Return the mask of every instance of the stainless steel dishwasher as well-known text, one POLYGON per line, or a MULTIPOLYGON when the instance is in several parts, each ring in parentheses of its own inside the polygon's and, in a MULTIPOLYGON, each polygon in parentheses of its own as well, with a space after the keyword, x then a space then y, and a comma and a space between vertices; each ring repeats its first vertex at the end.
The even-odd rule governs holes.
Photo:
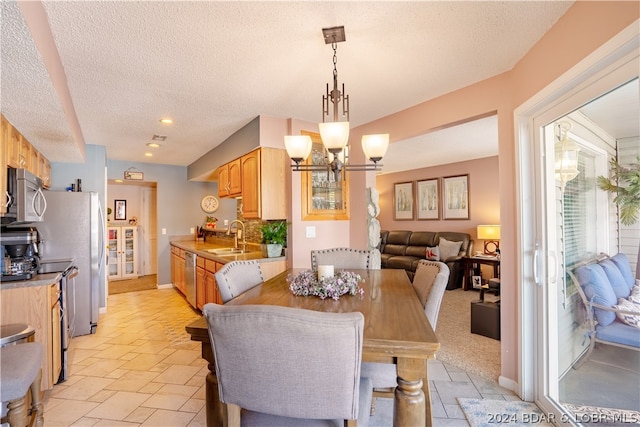
POLYGON ((189 303, 196 309, 196 262, 197 254, 189 252, 185 252, 185 265, 186 287, 186 298, 189 303))

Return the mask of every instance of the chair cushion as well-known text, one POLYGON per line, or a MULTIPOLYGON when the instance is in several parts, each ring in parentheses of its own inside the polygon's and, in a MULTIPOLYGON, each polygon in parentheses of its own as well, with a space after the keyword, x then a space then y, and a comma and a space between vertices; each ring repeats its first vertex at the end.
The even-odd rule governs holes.
POLYGON ((446 260, 452 257, 458 256, 461 247, 463 242, 461 241, 454 242, 446 239, 442 237, 440 237, 439 245, 440 255, 441 260, 446 260))
POLYGON ((440 271, 437 265, 427 265, 419 264, 416 269, 413 280, 413 286, 422 306, 424 307, 436 277, 440 271))
POLYGON ((610 258, 617 266, 625 280, 630 290, 635 284, 635 280, 633 276, 628 258, 623 253, 619 253, 610 258))
POLYGON ((33 342, 13 345, 0 348, 0 398, 2 402, 6 402, 23 397, 35 379, 41 367, 42 359, 42 344, 33 342))
POLYGON ((610 259, 606 259, 599 262, 599 265, 602 267, 617 298, 626 298, 629 296, 631 289, 628 285, 623 276, 620 270, 616 264, 610 259))
MULTIPOLYGON (((617 298, 602 267, 597 264, 593 264, 580 267, 576 270, 576 275, 581 285, 588 300, 603 306, 611 307, 617 303, 617 298)), ((602 326, 606 326, 612 323, 616 318, 615 313, 610 311, 603 310, 595 308, 594 311, 598 323, 602 326)))
POLYGON ((600 340, 636 347, 640 347, 640 329, 627 325, 621 322, 614 322, 606 326, 596 325, 596 337, 600 340))

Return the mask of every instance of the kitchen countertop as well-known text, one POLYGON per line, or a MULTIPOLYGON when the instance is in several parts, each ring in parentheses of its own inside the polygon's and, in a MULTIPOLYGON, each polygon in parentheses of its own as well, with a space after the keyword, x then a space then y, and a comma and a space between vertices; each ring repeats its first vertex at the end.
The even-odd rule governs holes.
POLYGON ((259 248, 254 244, 248 244, 248 252, 239 254, 219 255, 207 252, 208 249, 216 249, 233 246, 228 244, 219 244, 207 242, 191 240, 181 240, 179 241, 171 241, 170 244, 190 252, 193 252, 202 257, 213 260, 220 263, 226 263, 239 260, 257 260, 260 262, 272 262, 285 260, 284 256, 272 258, 265 258, 259 248), (257 249, 253 250, 252 251, 252 246, 257 249))
POLYGON ((13 289, 17 288, 39 286, 50 285, 56 283, 60 281, 62 277, 62 273, 49 273, 45 274, 39 274, 35 275, 32 279, 23 281, 0 281, 0 290, 13 289))

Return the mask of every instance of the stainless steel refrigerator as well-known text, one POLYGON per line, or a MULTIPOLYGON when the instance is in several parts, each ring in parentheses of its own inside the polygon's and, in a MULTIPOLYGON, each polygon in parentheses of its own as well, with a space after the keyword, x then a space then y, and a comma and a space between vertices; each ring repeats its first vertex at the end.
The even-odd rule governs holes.
POLYGON ((72 192, 44 191, 47 206, 43 221, 37 224, 40 240, 40 256, 42 260, 52 259, 71 258, 78 269, 78 275, 75 279, 75 285, 69 289, 67 297, 69 326, 72 337, 94 333, 97 326, 99 314, 100 289, 104 289, 105 247, 105 221, 97 192, 72 192))

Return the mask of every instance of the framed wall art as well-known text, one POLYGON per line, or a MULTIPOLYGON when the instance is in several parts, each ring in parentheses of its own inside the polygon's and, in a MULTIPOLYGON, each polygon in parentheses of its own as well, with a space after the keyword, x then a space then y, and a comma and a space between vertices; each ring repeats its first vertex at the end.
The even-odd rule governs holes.
POLYGON ((414 220, 414 182, 405 182, 403 183, 398 183, 394 184, 394 220, 414 220))
POLYGON ((126 200, 116 200, 114 201, 115 207, 114 211, 115 213, 115 220, 126 220, 126 200))
POLYGON ((418 181, 417 182, 416 194, 417 193, 416 204, 417 220, 436 220, 440 219, 440 206, 439 183, 439 179, 437 178, 424 180, 418 181))
POLYGON ((454 220, 456 219, 469 220, 469 174, 465 175, 453 176, 442 178, 442 185, 443 189, 442 193, 443 205, 443 219, 448 220, 454 220))

